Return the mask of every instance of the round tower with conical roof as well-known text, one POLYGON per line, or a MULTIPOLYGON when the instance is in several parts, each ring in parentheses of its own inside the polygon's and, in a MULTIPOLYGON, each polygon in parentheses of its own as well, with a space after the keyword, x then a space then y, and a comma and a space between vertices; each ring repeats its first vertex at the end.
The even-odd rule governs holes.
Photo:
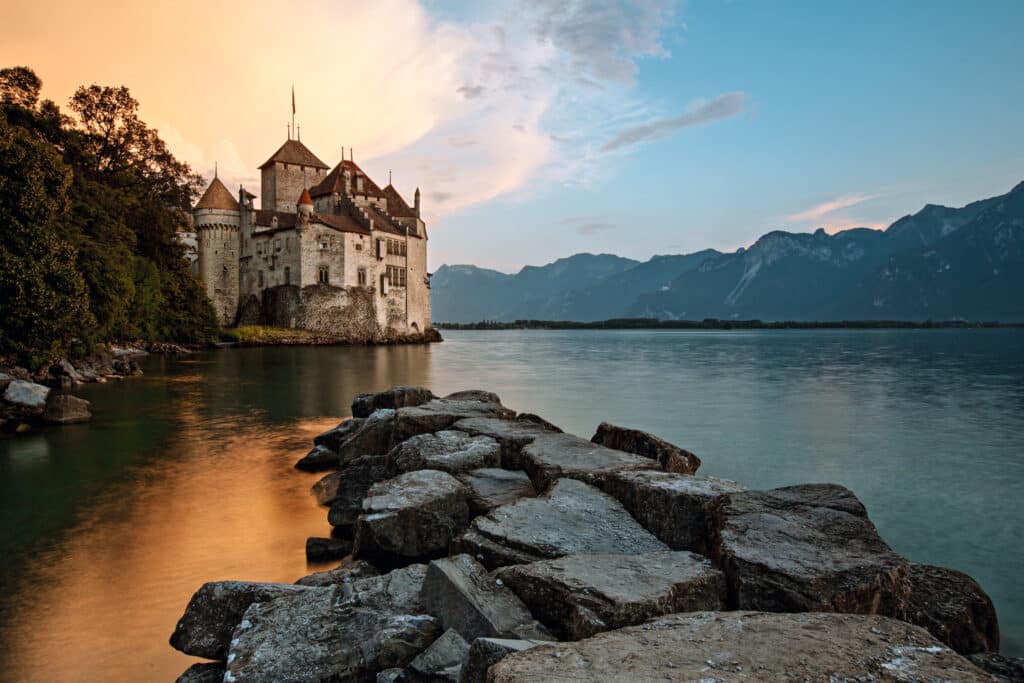
POLYGON ((193 219, 198 238, 198 269, 221 325, 234 325, 238 307, 239 293, 240 205, 216 175, 193 210, 193 219))

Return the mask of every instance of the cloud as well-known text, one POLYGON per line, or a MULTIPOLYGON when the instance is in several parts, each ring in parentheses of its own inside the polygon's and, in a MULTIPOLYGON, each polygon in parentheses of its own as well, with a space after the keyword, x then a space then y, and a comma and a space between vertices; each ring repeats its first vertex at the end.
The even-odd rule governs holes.
POLYGON ((572 226, 579 235, 593 235, 610 230, 614 230, 617 226, 613 223, 586 216, 564 218, 559 222, 564 225, 572 226))
POLYGON ((800 212, 786 216, 788 220, 796 222, 815 222, 836 211, 854 206, 877 198, 881 195, 871 194, 855 194, 844 195, 832 200, 819 204, 800 212))
POLYGON ((709 101, 695 104, 682 114, 675 117, 657 119, 641 125, 622 130, 600 148, 604 152, 609 152, 642 142, 663 138, 678 129, 699 125, 734 116, 742 112, 745 106, 746 94, 739 92, 733 92, 720 95, 709 101))
POLYGON ((457 88, 456 92, 462 94, 467 99, 475 99, 480 97, 484 94, 485 90, 484 86, 474 85, 465 85, 457 88))

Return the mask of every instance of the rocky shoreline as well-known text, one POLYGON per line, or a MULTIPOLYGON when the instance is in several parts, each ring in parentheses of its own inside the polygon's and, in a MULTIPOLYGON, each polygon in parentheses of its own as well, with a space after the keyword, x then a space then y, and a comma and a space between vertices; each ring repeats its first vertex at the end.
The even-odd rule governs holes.
POLYGON ((854 493, 835 484, 810 484, 752 491, 737 483, 698 475, 699 457, 647 433, 602 423, 591 441, 565 433, 542 418, 509 410, 493 393, 469 390, 438 399, 426 388, 400 387, 355 398, 351 418, 319 436, 298 469, 329 472, 312 488, 316 500, 327 507, 332 537, 306 542, 310 558, 343 557, 340 566, 284 584, 225 581, 204 584, 192 598, 169 641, 174 648, 211 661, 194 664, 178 681, 302 681, 520 683, 531 681, 762 681, 1024 681, 1024 662, 999 655, 999 629, 992 601, 972 578, 954 570, 919 564, 898 555, 883 541, 854 493))

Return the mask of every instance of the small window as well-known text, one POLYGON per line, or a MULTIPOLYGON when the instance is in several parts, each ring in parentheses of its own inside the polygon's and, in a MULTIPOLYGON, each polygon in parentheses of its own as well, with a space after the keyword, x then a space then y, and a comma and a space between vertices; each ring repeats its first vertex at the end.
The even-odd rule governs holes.
POLYGON ((274 248, 276 252, 282 251, 281 250, 282 246, 281 241, 279 238, 275 240, 274 244, 274 248))
POLYGON ((323 265, 318 267, 318 275, 317 279, 319 284, 329 284, 329 266, 323 265))
POLYGON ((356 243, 355 246, 356 251, 362 251, 363 247, 362 243, 360 242, 361 243, 356 243))
POLYGON ((286 285, 291 285, 290 268, 291 267, 285 266, 284 271, 284 281, 286 285))
POLYGON ((258 271, 258 285, 259 287, 263 287, 264 283, 264 275, 262 270, 258 271))
POLYGON ((359 268, 358 271, 358 286, 366 286, 367 282, 367 273, 365 268, 359 268))

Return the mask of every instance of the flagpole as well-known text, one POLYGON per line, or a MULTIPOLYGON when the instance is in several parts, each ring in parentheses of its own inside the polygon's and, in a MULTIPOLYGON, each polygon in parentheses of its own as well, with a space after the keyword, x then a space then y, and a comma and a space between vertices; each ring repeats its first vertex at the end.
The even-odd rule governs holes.
POLYGON ((295 111, 296 113, 295 97, 294 84, 292 87, 292 130, 295 131, 295 111))

